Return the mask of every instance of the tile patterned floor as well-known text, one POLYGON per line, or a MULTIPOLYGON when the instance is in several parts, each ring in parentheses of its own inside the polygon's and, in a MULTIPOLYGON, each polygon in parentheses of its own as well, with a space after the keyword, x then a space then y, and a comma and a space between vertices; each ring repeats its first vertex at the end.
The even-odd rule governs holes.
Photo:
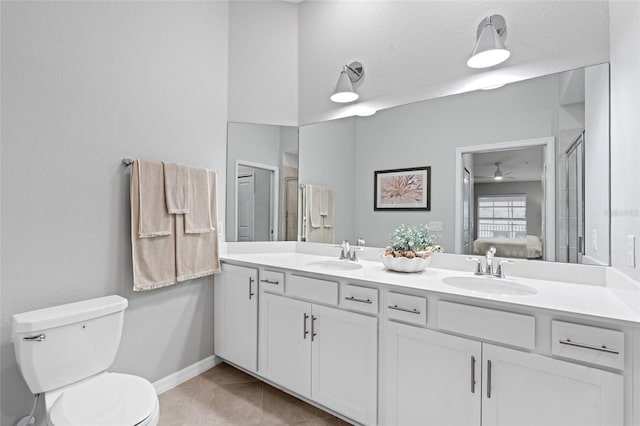
POLYGON ((185 426, 212 425, 265 426, 288 425, 313 426, 345 426, 350 424, 335 417, 250 376, 231 366, 223 363, 184 383, 160 395, 160 417, 159 426, 185 426))

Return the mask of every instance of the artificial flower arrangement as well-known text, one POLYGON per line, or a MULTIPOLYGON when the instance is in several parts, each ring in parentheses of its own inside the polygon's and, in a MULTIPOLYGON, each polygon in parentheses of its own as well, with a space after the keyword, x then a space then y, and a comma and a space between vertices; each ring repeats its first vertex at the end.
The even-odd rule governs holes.
POLYGON ((418 225, 414 227, 408 227, 404 225, 400 225, 393 233, 390 240, 390 246, 387 246, 382 257, 383 264, 389 269, 402 272, 417 272, 423 270, 430 262, 430 257, 432 253, 443 252, 442 246, 436 244, 437 237, 429 232, 429 228, 425 225, 418 225))

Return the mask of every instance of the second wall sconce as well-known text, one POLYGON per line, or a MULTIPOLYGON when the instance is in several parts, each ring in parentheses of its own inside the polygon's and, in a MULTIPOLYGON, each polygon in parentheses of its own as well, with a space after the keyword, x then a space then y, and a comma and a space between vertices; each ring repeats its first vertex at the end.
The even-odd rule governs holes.
POLYGON ((506 37, 506 23, 504 18, 500 15, 495 14, 488 17, 483 20, 478 27, 477 32, 477 41, 471 57, 468 59, 467 64, 470 68, 488 68, 500 64, 510 57, 510 52, 504 45, 502 38, 506 37))
POLYGON ((340 74, 334 93, 331 95, 330 100, 337 103, 348 103, 357 100, 359 97, 358 93, 354 90, 353 84, 362 78, 364 71, 363 65, 359 62, 355 61, 347 65, 344 66, 340 74))

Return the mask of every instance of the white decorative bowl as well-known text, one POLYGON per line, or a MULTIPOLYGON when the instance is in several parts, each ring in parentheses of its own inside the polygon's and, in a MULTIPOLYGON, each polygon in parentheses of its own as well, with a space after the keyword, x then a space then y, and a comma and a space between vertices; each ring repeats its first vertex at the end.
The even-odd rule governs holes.
POLYGON ((398 272, 419 272, 425 269, 429 265, 431 261, 431 257, 423 258, 419 257, 411 258, 401 257, 397 257, 382 255, 382 262, 387 269, 398 272))

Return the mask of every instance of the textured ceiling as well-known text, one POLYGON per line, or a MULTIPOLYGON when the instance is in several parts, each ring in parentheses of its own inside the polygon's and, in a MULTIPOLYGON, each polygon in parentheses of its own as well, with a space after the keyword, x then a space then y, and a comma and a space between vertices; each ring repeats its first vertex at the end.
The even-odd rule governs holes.
POLYGON ((483 85, 482 80, 493 77, 514 81, 608 61, 608 2, 604 1, 305 1, 299 5, 299 97, 300 123, 308 123, 351 114, 353 106, 342 107, 327 100, 335 85, 341 66, 353 60, 360 60, 365 65, 365 78, 357 88, 361 96, 360 102, 379 108, 476 89, 483 85), (509 60, 494 70, 478 71, 466 67, 466 62, 474 46, 477 26, 484 17, 494 13, 504 15, 507 25, 506 45, 513 52, 509 60))

